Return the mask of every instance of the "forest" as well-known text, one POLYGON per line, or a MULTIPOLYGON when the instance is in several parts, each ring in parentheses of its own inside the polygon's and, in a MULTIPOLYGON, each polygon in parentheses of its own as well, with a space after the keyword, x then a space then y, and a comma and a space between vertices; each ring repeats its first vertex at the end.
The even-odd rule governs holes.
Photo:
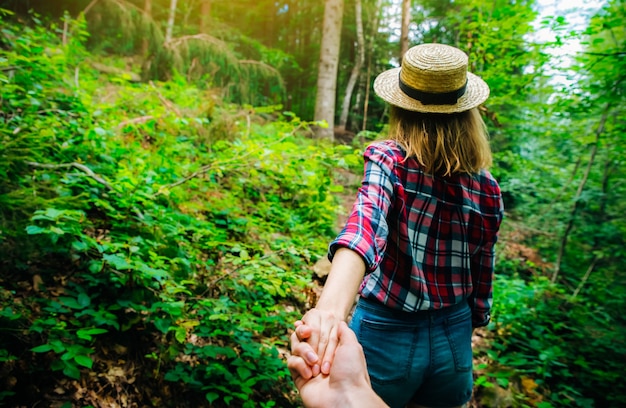
POLYGON ((364 148, 387 134, 388 107, 371 91, 375 75, 398 64, 407 48, 428 41, 456 46, 469 54, 470 70, 487 81, 492 95, 480 109, 488 127, 494 159, 492 170, 502 189, 506 213, 498 240, 492 322, 474 333, 474 391, 470 407, 626 407, 626 179, 626 1, 459 0, 0 0, 0 407, 302 407, 285 362, 294 321, 315 304, 323 283, 328 244, 341 228, 361 181, 364 148))

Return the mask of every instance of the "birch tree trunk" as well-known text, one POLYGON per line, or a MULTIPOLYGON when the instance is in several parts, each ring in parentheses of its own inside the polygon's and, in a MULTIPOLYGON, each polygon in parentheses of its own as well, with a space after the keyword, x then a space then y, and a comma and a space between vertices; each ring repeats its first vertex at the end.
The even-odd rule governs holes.
POLYGON ((353 68, 347 85, 342 107, 339 123, 340 130, 345 130, 353 91, 358 79, 361 70, 364 64, 365 57, 364 52, 364 39, 363 32, 362 13, 361 0, 355 0, 355 9, 357 38, 357 54, 355 64, 353 68))
POLYGON ((173 29, 175 21, 176 8, 177 4, 177 0, 171 0, 170 4, 170 8, 168 21, 166 29, 165 39, 165 43, 169 42, 172 38, 173 33, 173 29))
POLYGON ((343 13, 343 0, 326 0, 325 7, 323 25, 322 39, 318 72, 316 103, 314 118, 317 121, 325 120, 328 124, 328 129, 319 128, 315 131, 317 136, 333 139, 334 119, 335 103, 340 42, 341 28, 343 13))
POLYGON ((402 61, 404 55, 408 49, 409 40, 408 42, 411 11, 411 0, 403 0, 402 5, 402 19, 401 26, 400 49, 400 61, 402 61))

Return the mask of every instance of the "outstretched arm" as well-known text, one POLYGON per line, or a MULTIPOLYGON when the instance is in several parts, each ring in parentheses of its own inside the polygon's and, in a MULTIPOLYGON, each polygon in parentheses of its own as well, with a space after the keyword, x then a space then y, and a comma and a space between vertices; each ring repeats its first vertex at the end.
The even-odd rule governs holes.
MULTIPOLYGON (((306 329, 306 337, 299 336, 299 340, 306 340, 312 346, 312 350, 317 354, 318 358, 311 367, 312 375, 317 375, 320 371, 324 374, 329 374, 332 361, 338 343, 337 330, 339 323, 347 319, 353 304, 365 271, 365 265, 361 257, 355 252, 346 248, 341 248, 336 251, 328 278, 321 296, 315 308, 308 311, 300 321, 307 326, 296 330, 297 336, 306 329)), ((312 357, 308 361, 313 361, 312 357)))
POLYGON ((343 230, 329 247, 329 254, 332 258, 331 270, 320 299, 316 306, 305 314, 301 320, 311 331, 307 341, 320 359, 311 367, 311 374, 315 376, 320 372, 324 374, 329 374, 337 342, 337 331, 338 323, 346 320, 353 305, 359 287, 367 269, 373 271, 383 258, 387 240, 388 228, 386 218, 392 202, 394 187, 394 177, 393 170, 396 157, 390 147, 380 144, 373 144, 364 152, 364 178, 350 215, 343 230))

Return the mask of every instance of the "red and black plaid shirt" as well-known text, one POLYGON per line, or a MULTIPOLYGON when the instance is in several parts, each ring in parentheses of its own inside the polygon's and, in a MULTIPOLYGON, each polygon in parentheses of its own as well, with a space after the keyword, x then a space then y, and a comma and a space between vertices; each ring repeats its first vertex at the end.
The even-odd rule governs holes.
POLYGON ((433 176, 426 173, 414 158, 405 159, 406 152, 392 140, 371 144, 365 151, 364 178, 350 216, 343 230, 330 245, 329 256, 331 260, 338 247, 348 247, 363 256, 368 271, 360 287, 361 296, 375 300, 391 308, 409 312, 444 308, 464 301, 468 302, 473 311, 472 322, 475 327, 485 325, 489 322, 492 299, 492 287, 495 256, 494 249, 503 215, 503 206, 499 185, 486 169, 475 175, 462 174, 446 177, 433 176))

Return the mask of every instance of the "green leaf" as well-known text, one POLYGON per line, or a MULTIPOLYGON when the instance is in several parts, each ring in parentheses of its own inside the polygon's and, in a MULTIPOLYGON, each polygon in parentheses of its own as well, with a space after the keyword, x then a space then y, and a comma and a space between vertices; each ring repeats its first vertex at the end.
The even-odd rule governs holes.
POLYGON ((87 368, 91 369, 93 365, 93 361, 89 356, 83 355, 78 355, 73 358, 76 362, 76 363, 87 368))
POLYGON ((169 276, 166 270, 152 268, 144 264, 141 264, 138 269, 149 277, 154 278, 158 281, 160 282, 162 281, 169 276))
POLYGON ((79 329, 77 332, 77 336, 81 339, 88 340, 92 340, 92 336, 94 335, 101 334, 108 332, 108 330, 100 328, 92 328, 90 329, 79 329))
POLYGON ((240 378, 243 380, 247 379, 251 375, 251 371, 248 369, 244 367, 238 367, 237 370, 237 372, 240 378))
POLYGON ((84 293, 80 293, 77 298, 77 303, 80 305, 84 308, 90 305, 91 303, 91 299, 88 295, 84 293))
POLYGON ((30 225, 26 227, 26 230, 27 234, 32 235, 42 234, 47 232, 47 230, 38 226, 32 225, 30 225))
POLYGON ((38 353, 42 353, 50 351, 54 348, 48 344, 44 344, 33 348, 31 348, 31 351, 38 353))
POLYGON ((103 259, 116 269, 119 270, 126 270, 131 268, 131 265, 123 258, 117 255, 111 254, 105 254, 104 256, 103 254, 103 259))
POLYGON ((59 302, 64 305, 73 309, 81 309, 85 308, 74 298, 70 297, 59 297, 59 302))
POLYGON ((92 273, 96 273, 101 271, 102 269, 102 264, 104 264, 100 261, 98 261, 92 260, 89 264, 89 271, 92 273))
POLYGON ((218 394, 214 392, 208 392, 205 396, 207 400, 211 404, 219 398, 219 394, 218 394))
POLYGON ((153 321, 154 325, 160 332, 164 334, 168 332, 170 330, 171 324, 171 319, 163 318, 157 318, 153 321))
POLYGON ((185 342, 187 336, 187 332, 185 328, 183 327, 177 327, 175 331, 175 337, 178 342, 181 343, 185 342))
POLYGON ((72 242, 72 247, 75 251, 79 252, 83 252, 87 250, 88 249, 88 245, 84 242, 80 240, 78 240, 72 242))
POLYGON ((57 235, 64 235, 65 233, 65 231, 58 227, 54 226, 51 226, 49 230, 53 233, 57 235))
POLYGON ((78 368, 73 363, 65 361, 65 367, 63 370, 63 374, 71 378, 78 380, 80 379, 80 372, 78 368))

